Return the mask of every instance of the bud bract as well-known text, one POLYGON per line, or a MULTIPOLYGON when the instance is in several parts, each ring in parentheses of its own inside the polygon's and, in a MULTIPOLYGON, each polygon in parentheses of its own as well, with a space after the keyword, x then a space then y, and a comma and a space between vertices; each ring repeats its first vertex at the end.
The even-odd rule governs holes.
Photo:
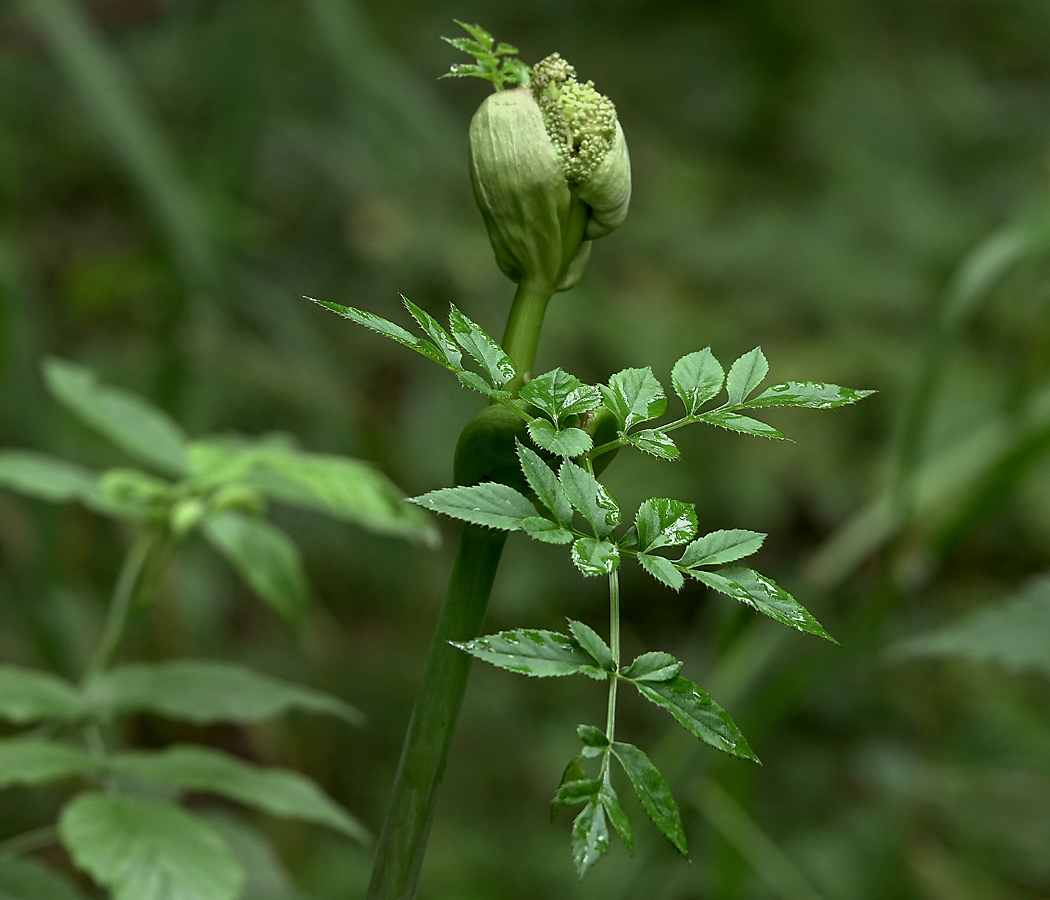
POLYGON ((590 240, 608 234, 624 221, 631 194, 630 163, 626 143, 612 103, 594 89, 593 83, 580 84, 575 80, 573 68, 555 53, 532 69, 530 86, 495 92, 484 101, 472 120, 470 131, 470 164, 472 185, 500 268, 512 281, 526 282, 551 292, 571 287, 580 279, 591 250, 590 240))

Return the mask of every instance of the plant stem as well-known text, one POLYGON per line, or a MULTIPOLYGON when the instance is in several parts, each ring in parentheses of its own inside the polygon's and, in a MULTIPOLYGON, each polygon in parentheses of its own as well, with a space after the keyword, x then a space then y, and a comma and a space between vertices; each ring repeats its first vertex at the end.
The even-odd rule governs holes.
POLYGON ((28 831, 10 838, 0 843, 0 859, 22 856, 55 843, 57 839, 57 829, 53 824, 28 831))
POLYGON ((473 657, 448 643, 467 641, 479 635, 507 534, 468 524, 464 529, 457 558, 432 641, 423 686, 412 714, 397 773, 393 793, 377 848, 368 897, 373 900, 407 900, 415 896, 436 800, 473 657))
MULTIPOLYGON (((613 570, 609 576, 610 608, 610 648, 615 669, 619 671, 620 663, 620 620, 618 570, 613 570)), ((610 743, 615 739, 615 728, 617 689, 619 679, 617 674, 612 674, 610 678, 607 713, 606 730, 606 735, 610 743)), ((607 753, 602 768, 609 762, 607 753)))
POLYGON ((113 592, 102 637, 87 671, 85 680, 104 671, 112 661, 122 639, 132 605, 138 590, 147 559, 157 540, 156 532, 147 529, 136 537, 126 555, 113 592))
MULTIPOLYGON (((471 640, 480 634, 507 534, 468 524, 463 529, 458 553, 432 641, 422 687, 410 720, 390 800, 376 849, 367 900, 411 900, 415 898, 438 793, 471 667, 471 657, 448 642, 471 640)), ((552 292, 534 286, 519 283, 502 344, 520 374, 507 388, 518 390, 532 367, 544 313, 552 292)))
POLYGON ((547 289, 521 281, 517 288, 503 339, 503 348, 514 363, 519 374, 507 388, 513 392, 520 388, 524 380, 531 374, 544 314, 552 293, 547 289))

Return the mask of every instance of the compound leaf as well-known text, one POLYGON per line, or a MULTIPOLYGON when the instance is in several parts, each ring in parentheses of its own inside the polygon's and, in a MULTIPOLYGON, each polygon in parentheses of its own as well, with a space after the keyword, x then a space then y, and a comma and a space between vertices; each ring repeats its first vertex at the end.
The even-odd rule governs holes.
POLYGON ((874 393, 870 390, 856 390, 829 384, 813 382, 787 382, 774 385, 755 398, 743 404, 745 408, 788 407, 795 407, 817 409, 831 409, 854 403, 874 393))
POLYGON ((726 380, 726 387, 728 395, 728 404, 733 407, 741 404, 758 386, 768 373, 768 363, 760 347, 757 347, 738 358, 732 365, 726 380))
POLYGON ((591 436, 583 430, 575 427, 571 427, 559 430, 546 419, 536 418, 529 423, 528 430, 531 438, 536 445, 556 455, 566 458, 577 457, 590 450, 594 445, 591 436))
POLYGON ((643 553, 639 553, 637 559, 642 568, 655 579, 676 591, 680 590, 684 583, 684 577, 674 564, 662 557, 643 553))
POLYGON ((652 681, 657 682, 666 681, 678 675, 683 664, 670 654, 662 651, 652 651, 639 656, 628 666, 620 672, 624 677, 636 681, 652 681))
POLYGON ((516 440, 516 449, 523 472, 530 486, 540 501, 555 517, 560 524, 567 527, 571 525, 572 517, 572 506, 557 476, 537 453, 516 440))
POLYGON ((687 546, 682 557, 677 564, 684 568, 707 565, 723 564, 751 555, 761 547, 767 535, 747 530, 736 529, 732 530, 721 530, 710 533, 694 541, 687 546))
POLYGON ((741 567, 730 567, 714 572, 689 570, 690 575, 712 588, 745 604, 779 622, 801 631, 815 635, 836 643, 815 618, 787 592, 770 579, 750 569, 741 567))
POLYGON ((613 741, 612 752, 628 776, 641 803, 652 820, 681 854, 687 855, 687 843, 679 812, 668 785, 646 754, 634 745, 613 741))
POLYGON ((521 520, 522 529, 532 538, 547 543, 561 545, 570 543, 574 536, 572 532, 556 523, 541 517, 532 517, 521 520))
POLYGON ((577 567, 585 576, 594 577, 609 574, 619 566, 620 558, 617 546, 608 541, 602 541, 591 538, 580 538, 574 544, 571 552, 572 560, 577 567))
POLYGON ((609 646, 605 642, 596 631, 586 624, 572 620, 568 620, 570 631, 577 642, 600 667, 613 673, 616 669, 609 646))
POLYGON ((603 804, 592 801, 587 804, 574 821, 572 833, 572 845, 573 859, 578 875, 582 879, 589 868, 609 849, 609 838, 603 804))
POLYGON ((679 675, 666 681, 656 682, 642 680, 634 682, 636 687, 647 699, 669 711, 680 724, 693 735, 720 750, 752 761, 758 761, 743 735, 729 716, 704 690, 691 681, 679 675))
POLYGON ((592 474, 566 459, 560 468, 559 480, 572 506, 577 509, 592 528, 597 537, 602 538, 611 535, 620 521, 620 511, 618 506, 606 490, 592 474))
POLYGON ((650 367, 644 368, 629 368, 615 374, 610 378, 608 386, 601 386, 601 392, 605 400, 605 405, 613 412, 625 432, 635 424, 657 418, 667 410, 667 400, 663 387, 653 374, 650 367))
POLYGON ((402 300, 411 315, 432 340, 440 358, 438 361, 451 370, 456 371, 461 369, 462 353, 449 334, 434 317, 401 294, 402 300))
POLYGON ((407 500, 427 509, 475 524, 508 531, 520 530, 524 519, 538 516, 535 507, 521 494, 509 486, 493 482, 484 482, 476 485, 443 488, 407 500))
POLYGON ((776 429, 764 422, 748 417, 729 412, 715 411, 698 416, 698 421, 714 425, 728 430, 772 439, 787 440, 785 436, 776 429))
POLYGON ((453 337, 483 368, 496 388, 501 388, 517 374, 513 363, 498 343, 476 324, 458 310, 454 305, 450 308, 450 324, 453 337))
POLYGON ((649 454, 665 460, 674 460, 680 458, 680 452, 672 439, 664 432, 652 429, 644 429, 626 436, 627 443, 649 454))
POLYGON ((725 372, 709 348, 689 354, 676 361, 672 371, 672 384, 675 391, 681 399, 688 415, 694 414, 703 404, 717 396, 720 392, 725 379, 725 372))
POLYGON ((635 523, 638 537, 638 548, 640 552, 647 552, 665 546, 674 546, 687 543, 696 535, 698 521, 694 507, 690 504, 667 498, 653 498, 642 503, 637 511, 635 523))
POLYGON ((573 640, 565 635, 544 630, 518 629, 478 638, 464 642, 450 642, 455 646, 486 662, 511 671, 536 677, 562 676, 576 674, 584 674, 598 680, 605 680, 609 674, 596 666, 589 655, 573 640))

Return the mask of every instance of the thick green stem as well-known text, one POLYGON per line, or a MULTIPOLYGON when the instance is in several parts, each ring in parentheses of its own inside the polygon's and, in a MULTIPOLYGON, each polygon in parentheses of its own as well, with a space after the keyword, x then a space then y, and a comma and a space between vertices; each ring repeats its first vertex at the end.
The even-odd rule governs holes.
POLYGON ((464 529, 457 558, 432 641, 423 686, 414 709, 400 759, 393 793, 377 848, 368 897, 372 900, 409 900, 415 896, 438 791, 471 666, 471 656, 448 643, 471 640, 479 635, 507 534, 468 524, 464 529))
MULTIPOLYGON (((483 527, 468 525, 463 530, 459 550, 432 641, 422 688, 411 718, 384 823, 376 849, 367 900, 414 900, 436 802, 469 673, 471 657, 448 643, 467 641, 480 635, 506 535, 483 527)), ((504 348, 521 374, 531 371, 544 313, 552 292, 521 283, 516 293, 504 338, 504 348)), ((520 377, 510 389, 520 387, 520 377)))
POLYGON ((531 374, 543 318, 552 293, 545 288, 521 282, 517 288, 502 344, 520 374, 513 384, 517 387, 522 386, 518 382, 522 377, 531 374))

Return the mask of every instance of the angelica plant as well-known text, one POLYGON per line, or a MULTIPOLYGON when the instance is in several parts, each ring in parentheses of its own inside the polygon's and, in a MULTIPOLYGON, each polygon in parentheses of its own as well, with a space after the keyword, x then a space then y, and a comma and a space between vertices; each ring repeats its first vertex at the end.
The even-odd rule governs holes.
POLYGON ((708 347, 675 362, 670 381, 684 408, 677 419, 663 422, 670 400, 650 367, 623 369, 601 385, 586 384, 560 367, 534 376, 532 369, 544 312, 551 297, 581 279, 595 240, 610 234, 625 220, 631 196, 630 158, 614 104, 556 53, 527 68, 480 26, 463 26, 471 36, 448 41, 477 60, 454 68, 449 75, 482 77, 496 88, 481 104, 470 125, 470 177, 499 269, 518 286, 501 344, 453 305, 446 326, 420 307, 403 298, 422 335, 364 310, 328 301, 316 302, 431 359, 490 402, 464 428, 455 451, 454 484, 411 499, 418 506, 465 522, 460 546, 429 654, 423 685, 412 715, 376 855, 368 897, 372 900, 409 900, 415 896, 438 790, 473 657, 535 678, 581 674, 609 685, 604 723, 579 725, 580 752, 568 765, 554 796, 554 806, 583 806, 572 828, 572 857, 581 878, 609 846, 609 823, 630 848, 634 837, 614 787, 614 763, 624 771, 649 816, 680 852, 688 852, 681 818, 668 785, 644 751, 616 737, 617 692, 622 683, 666 710, 692 735, 722 751, 753 761, 756 756, 731 718, 699 685, 681 674, 682 663, 664 651, 651 651, 625 664, 620 655, 620 564, 628 558, 673 591, 692 578, 802 632, 830 638, 813 616, 772 580, 736 563, 760 548, 765 535, 737 528, 698 536, 698 518, 690 502, 656 497, 641 504, 629 525, 599 476, 621 449, 634 449, 667 461, 680 456, 672 434, 684 426, 702 423, 745 434, 782 440, 783 434, 750 414, 767 407, 834 408, 855 402, 870 393, 814 382, 783 382, 756 394, 769 368, 759 347, 743 355, 726 372, 708 347), (566 633, 526 628, 482 636, 485 612, 506 537, 512 531, 567 550, 582 576, 607 578, 609 589, 608 637, 586 623, 570 621, 566 633))

